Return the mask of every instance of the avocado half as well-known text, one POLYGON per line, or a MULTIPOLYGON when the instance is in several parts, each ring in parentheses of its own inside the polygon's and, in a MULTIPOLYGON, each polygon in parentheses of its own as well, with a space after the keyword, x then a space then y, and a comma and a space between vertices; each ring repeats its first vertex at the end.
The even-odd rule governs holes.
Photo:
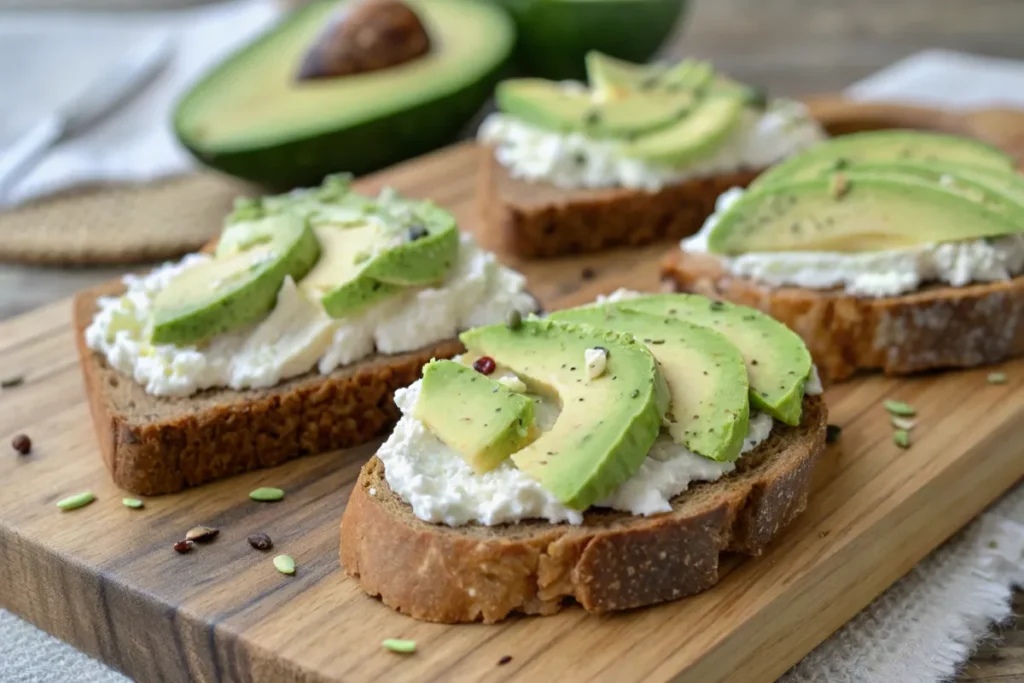
POLYGON ((304 55, 327 24, 342 12, 347 1, 314 2, 288 16, 283 22, 223 62, 193 87, 177 105, 172 123, 179 139, 202 163, 232 175, 278 188, 317 184, 328 173, 345 171, 361 175, 448 144, 485 103, 511 57, 515 40, 515 26, 502 9, 474 0, 404 0, 417 14, 431 37, 431 49, 426 56, 378 71, 329 79, 298 81, 296 77, 304 55))
POLYGON ((519 37, 516 49, 515 61, 520 70, 527 75, 557 80, 564 79, 586 80, 585 56, 591 49, 626 61, 641 63, 651 58, 670 35, 688 6, 688 0, 489 0, 508 9, 516 21, 519 37))

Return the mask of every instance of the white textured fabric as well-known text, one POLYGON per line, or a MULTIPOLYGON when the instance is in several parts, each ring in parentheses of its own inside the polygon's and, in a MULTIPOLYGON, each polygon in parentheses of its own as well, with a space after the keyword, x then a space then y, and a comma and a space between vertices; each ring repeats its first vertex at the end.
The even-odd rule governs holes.
POLYGON ((123 54, 138 44, 167 36, 174 51, 167 66, 135 97, 81 135, 55 146, 11 191, 6 199, 10 205, 79 185, 97 182, 145 182, 190 171, 196 165, 186 150, 178 144, 171 127, 171 113, 175 102, 208 67, 267 27, 281 13, 276 0, 234 0, 228 3, 179 11, 119 13, 85 12, 0 12, 0 153, 40 118, 68 102, 111 68, 123 54))
MULTIPOLYGON (((991 625, 1010 616, 1011 585, 1024 583, 1024 487, 1018 487, 866 608, 862 613, 823 643, 784 677, 781 683, 939 683, 950 678, 980 640, 988 634, 991 625)), ((969 89, 973 107, 1005 103, 1005 92, 1024 93, 1024 64, 934 51, 914 56, 851 88, 858 99, 909 99, 933 106, 952 106, 969 89), (987 96, 975 86, 983 81, 987 96)), ((125 683, 125 679, 0 609, 0 683, 62 683, 71 679, 80 683, 125 683)))

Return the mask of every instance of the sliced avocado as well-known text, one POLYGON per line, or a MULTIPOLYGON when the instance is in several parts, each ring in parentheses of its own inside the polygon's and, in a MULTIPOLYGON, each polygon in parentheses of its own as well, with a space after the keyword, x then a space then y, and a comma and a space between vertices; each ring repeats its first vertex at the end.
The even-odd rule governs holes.
POLYGON ((534 400, 511 391, 501 384, 468 367, 450 360, 433 360, 425 366, 419 398, 414 410, 414 416, 442 441, 458 452, 477 474, 491 471, 512 454, 527 445, 538 433, 534 425, 534 400))
POLYGON ((615 306, 674 319, 680 319, 696 325, 708 327, 724 335, 740 352, 744 359, 749 379, 751 405, 788 425, 799 425, 805 384, 811 372, 812 362, 810 354, 801 338, 782 324, 768 316, 751 308, 710 300, 702 296, 685 294, 665 294, 644 296, 623 301, 615 306))
POLYGON ((381 282, 365 274, 365 268, 374 250, 388 248, 387 238, 375 221, 356 227, 318 226, 314 231, 321 245, 323 254, 318 263, 300 283, 300 288, 310 296, 319 299, 328 315, 335 318, 348 317, 403 290, 401 286, 381 282))
POLYGON ((274 307, 278 292, 287 275, 298 281, 313 267, 320 255, 320 246, 307 222, 296 216, 281 215, 266 218, 248 228, 249 239, 236 242, 235 248, 225 249, 211 260, 186 270, 173 279, 153 300, 152 343, 187 345, 254 323, 274 307))
POLYGON ((549 319, 586 324, 631 334, 646 345, 658 362, 669 388, 671 401, 666 417, 669 431, 674 441, 685 445, 689 450, 714 460, 731 461, 738 457, 748 431, 749 407, 749 387, 746 367, 742 355, 725 337, 712 329, 669 317, 602 305, 559 311, 550 315, 549 319))
POLYGON ((640 93, 625 98, 596 101, 587 90, 569 90, 559 83, 537 79, 515 79, 502 82, 496 90, 496 104, 504 112, 538 128, 560 132, 582 132, 593 137, 630 137, 668 126, 684 115, 693 104, 693 95, 688 92, 651 96, 640 93))
POLYGON ((620 152, 624 155, 666 165, 679 166, 688 164, 713 153, 729 136, 739 122, 745 105, 743 97, 736 92, 718 95, 709 95, 699 100, 689 114, 673 125, 653 133, 645 135, 623 145, 620 152))
POLYGON ((669 401, 668 391, 656 361, 645 346, 632 338, 612 331, 546 320, 526 320, 515 328, 500 324, 466 331, 459 337, 470 353, 490 356, 519 376, 534 392, 556 394, 562 409, 554 425, 526 447, 511 456, 514 463, 567 506, 583 510, 602 498, 638 471, 657 435, 669 401), (599 346, 608 350, 606 371, 599 377, 588 382, 584 373, 584 351, 599 346))
POLYGON ((905 177, 883 177, 843 170, 830 178, 774 185, 746 193, 718 217, 708 236, 708 248, 711 253, 733 255, 747 252, 784 251, 829 251, 852 252, 905 248, 922 244, 1000 236, 1024 230, 1024 224, 1015 222, 981 204, 974 202, 936 184, 905 177))
POLYGON ((756 189, 779 183, 813 179, 830 170, 842 170, 842 166, 866 162, 905 161, 936 162, 973 165, 1002 170, 1013 170, 1013 161, 1009 156, 995 148, 975 140, 945 134, 898 129, 855 133, 829 139, 774 166, 762 174, 752 183, 751 188, 756 189))
POLYGON ((487 101, 512 54, 515 41, 515 24, 502 8, 474 0, 406 0, 426 28, 430 41, 430 52, 414 60, 369 73, 306 81, 294 79, 306 51, 347 3, 332 1, 305 3, 270 30, 217 66, 185 95, 174 111, 173 124, 180 142, 204 163, 230 174, 277 187, 309 186, 339 168, 361 175, 450 143, 487 101))
POLYGON ((896 161, 892 162, 868 162, 851 166, 850 170, 858 174, 866 173, 879 178, 891 177, 915 179, 927 183, 932 183, 980 204, 1019 223, 1024 224, 1024 178, 1015 173, 970 167, 958 164, 944 164, 939 162, 896 161))
POLYGON ((592 89, 613 98, 637 91, 646 93, 690 91, 698 92, 711 82, 714 70, 710 63, 689 59, 674 65, 660 64, 636 64, 617 59, 593 50, 586 54, 586 64, 589 83, 592 89))

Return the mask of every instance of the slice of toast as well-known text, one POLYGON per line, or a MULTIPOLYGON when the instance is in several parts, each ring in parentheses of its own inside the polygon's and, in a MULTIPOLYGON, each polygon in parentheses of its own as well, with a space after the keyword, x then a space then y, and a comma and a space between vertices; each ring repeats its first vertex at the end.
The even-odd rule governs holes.
POLYGON ((315 370, 267 389, 242 390, 210 389, 186 398, 157 397, 146 393, 143 387, 110 367, 103 356, 87 347, 84 334, 94 315, 98 297, 120 294, 124 287, 117 281, 77 294, 74 303, 74 322, 78 351, 93 421, 105 463, 116 485, 141 495, 167 494, 254 469, 278 465, 292 458, 363 444, 385 433, 401 415, 393 402, 394 391, 417 380, 422 366, 432 358, 450 358, 464 350, 459 340, 448 340, 410 353, 374 356, 325 376, 315 370))
POLYGON ((493 146, 480 145, 481 154, 478 197, 479 209, 488 230, 495 234, 506 252, 527 258, 545 257, 596 251, 616 246, 636 246, 669 239, 680 239, 698 231, 706 217, 712 213, 718 196, 731 187, 748 185, 761 171, 748 169, 683 181, 654 192, 639 189, 617 188, 593 189, 562 189, 550 184, 526 182, 512 177, 506 168, 496 161, 493 146))
POLYGON ((770 438, 738 460, 736 471, 716 482, 696 484, 672 500, 673 511, 646 518, 613 511, 588 510, 581 526, 535 521, 489 527, 476 525, 452 527, 424 522, 415 517, 410 507, 391 491, 384 476, 384 465, 375 457, 362 469, 345 511, 341 526, 341 561, 347 573, 358 579, 362 589, 396 610, 419 619, 447 623, 482 621, 492 624, 513 613, 553 614, 572 598, 590 612, 601 613, 656 604, 706 590, 718 582, 720 554, 728 551, 757 556, 805 507, 815 461, 824 450, 827 410, 821 397, 805 397, 800 427, 788 427, 776 422, 770 438))
POLYGON ((727 273, 717 258, 703 254, 692 254, 676 249, 662 263, 662 275, 675 291, 691 292, 760 309, 790 327, 804 339, 825 382, 843 380, 862 370, 882 370, 885 374, 896 375, 946 368, 963 368, 998 362, 1024 353, 1024 276, 1003 282, 982 283, 961 287, 930 285, 909 294, 882 298, 855 297, 838 290, 819 291, 793 287, 774 287, 727 273))

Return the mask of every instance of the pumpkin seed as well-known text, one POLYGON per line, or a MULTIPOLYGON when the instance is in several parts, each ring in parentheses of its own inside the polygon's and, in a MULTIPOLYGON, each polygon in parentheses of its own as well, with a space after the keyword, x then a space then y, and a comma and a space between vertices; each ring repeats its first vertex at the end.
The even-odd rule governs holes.
POLYGON ((219 529, 205 526, 192 527, 186 534, 184 539, 199 543, 204 543, 213 541, 219 534, 219 529))
POLYGON ((902 401, 886 399, 883 403, 884 408, 892 415, 907 417, 911 417, 916 415, 916 409, 908 403, 902 401))
POLYGON ((86 491, 81 493, 64 498, 57 503, 57 507, 64 511, 69 511, 84 507, 90 504, 96 500, 95 495, 90 491, 86 491))
POLYGON ((410 654, 416 652, 416 642, 412 640, 394 639, 386 639, 382 642, 382 646, 386 649, 392 652, 406 654, 410 654))
POLYGON ((282 500, 285 496, 284 491, 278 488, 270 487, 260 487, 250 492, 249 496, 251 500, 259 502, 276 502, 282 500))
POLYGON ((896 445, 902 449, 906 449, 910 447, 910 436, 907 430, 900 429, 894 432, 893 436, 893 440, 896 445))
POLYGON ((141 500, 133 498, 123 498, 122 502, 124 506, 133 509, 140 509, 144 507, 144 502, 141 500))
POLYGON ((278 555, 272 560, 275 567, 280 573, 288 575, 294 575, 296 571, 296 564, 293 558, 288 555, 278 555))
POLYGON ((993 372, 988 374, 987 379, 988 384, 1006 384, 1008 380, 1007 375, 1001 372, 993 372))

